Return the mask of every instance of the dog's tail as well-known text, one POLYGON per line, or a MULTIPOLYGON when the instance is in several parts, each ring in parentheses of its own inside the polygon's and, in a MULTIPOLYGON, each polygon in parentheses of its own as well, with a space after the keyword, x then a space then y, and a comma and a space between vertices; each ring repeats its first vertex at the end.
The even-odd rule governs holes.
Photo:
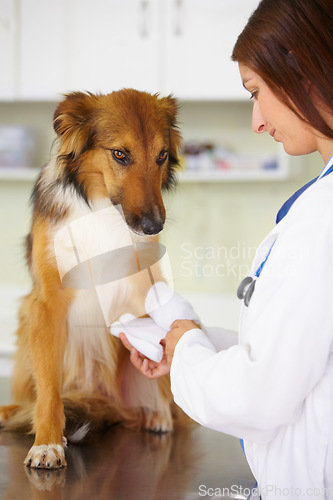
MULTIPOLYGON (((67 394, 63 399, 65 409, 66 423, 66 436, 69 442, 78 442, 82 440, 93 436, 98 432, 105 430, 113 425, 120 424, 127 428, 134 430, 141 430, 145 428, 146 422, 146 412, 144 408, 131 408, 127 410, 118 403, 107 397, 100 395, 85 395, 81 393, 67 394)), ((195 422, 188 416, 172 401, 171 409, 173 420, 175 427, 191 427, 195 422)))
POLYGON ((74 393, 68 393, 62 398, 64 406, 66 421, 65 434, 69 442, 78 442, 119 423, 123 423, 125 419, 125 415, 119 404, 109 397, 104 396, 100 394, 92 394, 74 393))
POLYGON ((28 404, 5 406, 0 408, 0 429, 6 431, 22 433, 27 433, 27 434, 32 432, 32 425, 34 409, 35 405, 32 403, 26 403, 28 404))

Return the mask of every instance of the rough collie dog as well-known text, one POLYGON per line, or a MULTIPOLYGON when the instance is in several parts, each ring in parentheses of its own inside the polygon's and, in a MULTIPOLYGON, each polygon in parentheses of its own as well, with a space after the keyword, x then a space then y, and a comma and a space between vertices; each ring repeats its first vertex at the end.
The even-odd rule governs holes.
MULTIPOLYGON (((58 137, 58 151, 41 172, 33 191, 33 218, 31 231, 27 239, 27 258, 33 281, 32 292, 24 298, 20 311, 16 357, 12 389, 14 405, 0 408, 0 422, 5 429, 30 429, 35 435, 35 441, 24 462, 30 467, 57 468, 66 465, 64 450, 66 439, 62 436, 69 431, 65 420, 76 423, 80 433, 84 424, 89 420, 92 430, 117 423, 157 432, 171 431, 178 410, 172 402, 168 376, 157 380, 149 380, 130 364, 128 353, 117 338, 111 336, 94 290, 71 288, 63 284, 54 242, 58 232, 72 221, 111 206, 119 205, 134 243, 138 241, 152 241, 163 228, 166 214, 160 191, 173 185, 180 139, 176 126, 177 102, 171 97, 162 98, 129 88, 106 95, 97 95, 77 92, 68 94, 55 110, 54 127, 58 137)), ((151 283, 145 279, 132 280, 131 275, 115 282, 108 298, 110 322, 115 321, 121 313, 142 311, 142 304, 151 283)), ((114 224, 105 230, 115 249, 121 235, 114 224)), ((83 248, 99 245, 87 232, 83 237, 83 248)), ((112 264, 115 268, 119 265, 116 258, 112 264)), ((63 256, 66 262, 66 247, 63 256)))

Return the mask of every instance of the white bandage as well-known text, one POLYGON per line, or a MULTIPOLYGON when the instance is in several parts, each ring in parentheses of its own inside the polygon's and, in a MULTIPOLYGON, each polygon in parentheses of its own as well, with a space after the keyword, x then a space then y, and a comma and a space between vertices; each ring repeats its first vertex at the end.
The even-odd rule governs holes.
POLYGON ((165 330, 169 331, 173 322, 179 319, 188 319, 196 322, 200 322, 198 315, 195 312, 191 304, 185 299, 174 291, 164 282, 159 281, 155 283, 148 291, 145 302, 145 308, 150 317, 154 319, 155 323, 165 330))
POLYGON ((111 334, 119 338, 119 333, 125 333, 126 336, 131 345, 146 357, 159 363, 163 357, 163 349, 159 342, 166 336, 167 331, 158 326, 151 317, 141 318, 137 318, 130 314, 125 314, 120 317, 119 321, 113 323, 110 329, 111 334))
POLYGON ((111 334, 118 337, 123 332, 132 346, 140 352, 144 356, 157 362, 161 361, 163 357, 163 349, 160 342, 171 328, 172 323, 178 319, 187 319, 199 322, 200 321, 191 304, 173 290, 164 282, 156 282, 148 291, 145 301, 145 308, 150 317, 141 318, 137 318, 131 314, 125 314, 120 317, 119 321, 113 323, 110 329, 111 334))

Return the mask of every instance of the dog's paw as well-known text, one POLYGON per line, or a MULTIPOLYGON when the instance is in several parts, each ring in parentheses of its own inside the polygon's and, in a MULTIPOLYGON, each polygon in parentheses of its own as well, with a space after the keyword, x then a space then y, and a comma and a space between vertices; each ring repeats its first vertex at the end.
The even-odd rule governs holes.
POLYGON ((48 445, 33 445, 24 461, 24 463, 26 466, 34 468, 53 469, 64 467, 67 465, 65 458, 64 447, 58 444, 52 444, 48 445))
POLYGON ((168 411, 164 414, 157 412, 153 412, 145 414, 145 430, 155 433, 165 433, 173 431, 173 423, 171 414, 168 411))

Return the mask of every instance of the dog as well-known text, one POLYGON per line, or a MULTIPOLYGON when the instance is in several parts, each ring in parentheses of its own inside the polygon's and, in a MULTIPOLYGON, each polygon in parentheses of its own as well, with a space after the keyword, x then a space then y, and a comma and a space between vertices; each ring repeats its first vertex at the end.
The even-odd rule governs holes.
MULTIPOLYGON (((134 241, 156 241, 165 221, 166 215, 161 191, 174 186, 181 138, 177 125, 178 103, 172 96, 162 97, 130 89, 125 89, 105 95, 77 92, 67 94, 55 111, 53 124, 57 137, 57 151, 41 172, 32 192, 33 214, 31 231, 27 238, 27 259, 33 282, 32 291, 23 299, 20 309, 17 336, 17 346, 12 387, 13 405, 0 408, 0 424, 6 430, 29 429, 35 434, 35 441, 25 460, 27 467, 52 469, 66 466, 64 432, 69 433, 69 421, 77 425, 72 429, 73 441, 83 436, 87 430, 98 430, 117 423, 154 432, 172 431, 175 419, 182 419, 180 411, 172 401, 169 378, 163 377, 157 380, 149 380, 131 365, 128 352, 119 340, 112 336, 103 319, 100 306, 93 290, 76 289, 63 285, 54 243, 56 236, 69 222, 110 207, 120 206, 123 217, 134 241)), ((133 281, 131 275, 113 284, 110 300, 111 322, 125 312, 142 310, 144 298, 151 283, 144 278, 133 281)), ((109 236, 116 248, 119 234, 113 226, 109 236)), ((83 244, 87 247, 93 243, 88 234, 83 244)))

